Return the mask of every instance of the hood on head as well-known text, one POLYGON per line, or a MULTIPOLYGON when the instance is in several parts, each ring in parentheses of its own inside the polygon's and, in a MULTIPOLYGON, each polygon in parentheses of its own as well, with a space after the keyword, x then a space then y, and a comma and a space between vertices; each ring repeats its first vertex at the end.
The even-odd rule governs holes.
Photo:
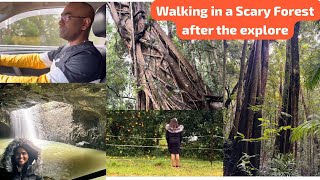
POLYGON ((179 125, 178 127, 173 129, 169 124, 166 124, 165 129, 167 130, 171 133, 178 133, 182 131, 183 131, 184 127, 183 125, 179 125))
POLYGON ((20 138, 22 139, 16 139, 11 142, 7 147, 4 152, 1 161, 1 163, 3 166, 7 171, 8 172, 13 172, 13 170, 14 152, 17 147, 21 147, 25 149, 28 153, 29 157, 29 165, 28 170, 30 170, 33 172, 35 172, 38 168, 39 170, 40 162, 40 149, 35 146, 32 142, 26 139, 20 138))

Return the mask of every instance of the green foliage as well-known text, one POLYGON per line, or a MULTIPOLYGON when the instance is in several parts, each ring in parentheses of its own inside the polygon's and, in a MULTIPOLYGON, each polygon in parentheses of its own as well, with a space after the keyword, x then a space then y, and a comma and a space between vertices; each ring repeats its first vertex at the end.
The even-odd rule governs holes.
POLYGON ((239 136, 234 136, 234 139, 238 138, 238 137, 242 139, 245 139, 245 135, 239 132, 237 132, 237 135, 239 136))
POLYGON ((255 142, 272 139, 273 138, 280 135, 279 133, 282 131, 290 130, 292 129, 291 126, 282 126, 278 127, 278 124, 274 123, 273 123, 269 120, 262 118, 258 118, 259 122, 260 120, 261 122, 260 126, 263 127, 263 133, 261 137, 257 138, 248 138, 250 139, 245 138, 245 135, 239 132, 237 132, 237 136, 234 136, 234 139, 239 138, 240 138, 241 141, 251 142, 255 142))
POLYGON ((255 155, 253 155, 251 156, 245 153, 243 153, 243 155, 240 159, 237 165, 238 168, 242 171, 248 176, 253 176, 252 171, 257 170, 252 164, 251 165, 250 159, 255 157, 255 155))
POLYGON ((35 23, 39 23, 39 18, 37 17, 31 17, 20 21, 21 22, 14 23, 11 27, 14 32, 15 35, 22 36, 39 36, 40 34, 40 32, 38 28, 39 25, 35 23))
POLYGON ((0 30, 0 34, 4 37, 0 44, 13 45, 35 45, 42 46, 40 45, 53 46, 59 46, 65 44, 65 40, 61 39, 59 36, 59 24, 58 26, 59 16, 57 15, 42 15, 36 16, 26 18, 13 23, 6 28, 0 30))
POLYGON ((277 154, 269 163, 269 168, 265 171, 267 172, 261 172, 261 175, 272 176, 297 176, 300 174, 297 172, 295 160, 292 154, 277 154))
POLYGON ((314 59, 313 62, 317 62, 317 63, 310 67, 309 67, 310 69, 308 73, 307 72, 306 87, 309 89, 313 89, 319 84, 320 80, 320 63, 315 60, 320 60, 320 51, 316 51, 315 53, 311 54, 309 58, 312 59, 314 59))
POLYGON ((107 103, 106 105, 107 109, 120 109, 118 110, 127 109, 134 109, 134 102, 135 104, 134 95, 134 91, 142 87, 137 87, 135 79, 132 74, 131 69, 132 65, 132 61, 130 59, 125 46, 118 33, 115 25, 108 23, 106 28, 107 32, 107 43, 106 47, 107 51, 107 74, 108 78, 107 85, 107 103))
POLYGON ((315 115, 314 115, 315 117, 316 118, 309 121, 307 121, 295 128, 294 129, 291 137, 291 141, 294 142, 298 141, 303 139, 303 137, 308 136, 315 136, 320 137, 320 117, 315 115))
POLYGON ((168 123, 171 118, 175 117, 178 119, 179 123, 185 125, 183 137, 200 136, 197 141, 188 141, 188 137, 183 139, 182 148, 182 156, 187 157, 192 157, 210 160, 221 159, 223 155, 221 151, 211 150, 214 149, 222 149, 223 142, 221 138, 214 137, 214 135, 219 136, 223 136, 222 131, 222 112, 206 111, 107 111, 107 144, 124 145, 154 146, 152 147, 135 147, 107 146, 107 154, 115 156, 139 156, 144 155, 157 156, 161 156, 168 154, 167 145, 165 138, 165 124, 168 123))
POLYGON ((250 106, 248 109, 252 110, 253 112, 257 112, 261 110, 262 109, 262 105, 252 105, 254 106, 250 106))
POLYGON ((107 172, 108 176, 223 176, 223 162, 219 161, 214 161, 211 166, 210 161, 192 159, 185 157, 181 157, 181 168, 172 168, 170 163, 170 159, 169 155, 167 156, 157 157, 151 156, 129 157, 119 157, 107 156, 106 164, 107 168, 107 172))
POLYGON ((101 120, 105 121, 105 102, 102 97, 105 97, 106 90, 103 84, 68 84, 66 87, 66 84, 7 84, 0 92, 1 101, 0 108, 8 109, 8 111, 24 107, 30 107, 36 104, 41 103, 45 103, 51 101, 65 102, 66 103, 71 104, 77 109, 81 109, 93 111, 99 114, 101 118, 101 120))
POLYGON ((311 21, 307 22, 305 22, 301 23, 301 29, 303 29, 303 33, 301 33, 300 48, 301 70, 302 75, 303 75, 302 79, 305 84, 308 89, 314 90, 317 85, 319 84, 320 78, 320 65, 319 61, 320 57, 320 50, 319 52, 320 46, 319 38, 320 36, 320 24, 316 21, 313 22, 311 21))
MULTIPOLYGON (((159 128, 161 120, 154 117, 160 112, 156 111, 152 111, 148 112, 144 111, 107 111, 107 134, 112 136, 107 137, 107 143, 125 145, 152 146, 156 145, 156 140, 152 139, 141 139, 139 138, 149 137, 162 138, 161 133, 162 129, 159 128)), ((139 148, 131 147, 133 148, 121 147, 107 147, 107 154, 126 156, 129 155, 135 155, 137 156, 145 154, 149 154, 155 148, 139 148)))

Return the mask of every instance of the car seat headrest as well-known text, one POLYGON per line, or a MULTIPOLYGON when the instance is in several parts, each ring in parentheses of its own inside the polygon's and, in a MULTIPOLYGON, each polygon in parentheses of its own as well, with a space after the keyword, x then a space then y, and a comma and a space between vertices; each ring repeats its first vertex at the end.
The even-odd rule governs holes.
POLYGON ((99 7, 95 14, 95 17, 92 26, 92 30, 95 36, 100 37, 106 37, 106 5, 101 5, 103 6, 99 7))

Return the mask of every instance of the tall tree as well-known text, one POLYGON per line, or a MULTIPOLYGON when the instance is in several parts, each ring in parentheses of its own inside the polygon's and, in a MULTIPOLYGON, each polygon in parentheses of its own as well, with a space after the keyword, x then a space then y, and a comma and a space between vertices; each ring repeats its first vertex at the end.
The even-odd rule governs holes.
MULTIPOLYGON (((227 72, 226 68, 227 56, 227 51, 228 45, 226 40, 223 40, 223 76, 222 74, 223 88, 222 94, 223 98, 225 96, 226 86, 226 70, 227 72)), ((225 100, 224 101, 225 103, 225 100)))
MULTIPOLYGON (((298 106, 299 98, 300 80, 299 57, 299 53, 298 38, 300 26, 300 22, 297 22, 294 28, 294 34, 292 38, 287 41, 286 54, 285 80, 285 81, 282 99, 282 112, 279 118, 278 127, 287 126, 296 127, 298 123, 298 110, 299 112, 298 106)), ((280 132, 280 136, 277 137, 276 144, 276 150, 280 153, 286 153, 293 152, 293 145, 289 139, 291 134, 291 130, 287 129, 280 132)), ((295 158, 297 155, 297 145, 295 145, 295 158)))
POLYGON ((248 62, 248 66, 245 79, 245 84, 243 93, 244 97, 241 109, 237 132, 241 135, 234 137, 229 136, 229 143, 226 143, 224 175, 230 176, 231 175, 257 175, 260 163, 260 156, 261 142, 255 139, 261 138, 261 121, 258 119, 262 117, 261 111, 261 107, 263 103, 263 94, 265 86, 266 81, 267 69, 268 66, 263 62, 268 62, 268 46, 268 41, 256 40, 253 45, 248 62))
POLYGON ((124 41, 130 53, 133 64, 133 71, 137 81, 137 98, 136 109, 188 109, 212 109, 210 101, 215 98, 213 93, 204 83, 200 76, 196 73, 196 69, 190 63, 177 49, 171 40, 162 29, 158 23, 148 18, 149 14, 146 7, 147 3, 111 2, 107 4, 110 10, 111 15, 118 28, 118 32, 124 41))
POLYGON ((245 68, 246 48, 247 49, 248 40, 245 40, 244 43, 242 51, 242 55, 240 61, 240 71, 238 83, 238 89, 236 101, 236 106, 234 122, 232 127, 229 139, 230 139, 236 135, 238 129, 239 121, 241 110, 241 104, 242 96, 243 84, 245 68))

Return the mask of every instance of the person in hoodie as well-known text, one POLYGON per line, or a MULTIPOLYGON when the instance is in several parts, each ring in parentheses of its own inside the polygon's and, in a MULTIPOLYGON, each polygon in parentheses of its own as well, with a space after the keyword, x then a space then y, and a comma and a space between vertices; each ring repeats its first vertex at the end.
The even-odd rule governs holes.
POLYGON ((40 150, 30 141, 26 139, 15 139, 8 145, 4 152, 1 160, 1 164, 3 167, 0 171, 0 179, 17 180, 43 180, 43 177, 39 175, 40 165, 40 150))
POLYGON ((168 146, 169 153, 171 154, 171 163, 172 167, 180 167, 180 147, 182 140, 182 132, 184 128, 184 126, 183 125, 179 125, 177 120, 178 119, 175 118, 171 119, 169 124, 166 124, 165 128, 166 130, 166 138, 168 146))

